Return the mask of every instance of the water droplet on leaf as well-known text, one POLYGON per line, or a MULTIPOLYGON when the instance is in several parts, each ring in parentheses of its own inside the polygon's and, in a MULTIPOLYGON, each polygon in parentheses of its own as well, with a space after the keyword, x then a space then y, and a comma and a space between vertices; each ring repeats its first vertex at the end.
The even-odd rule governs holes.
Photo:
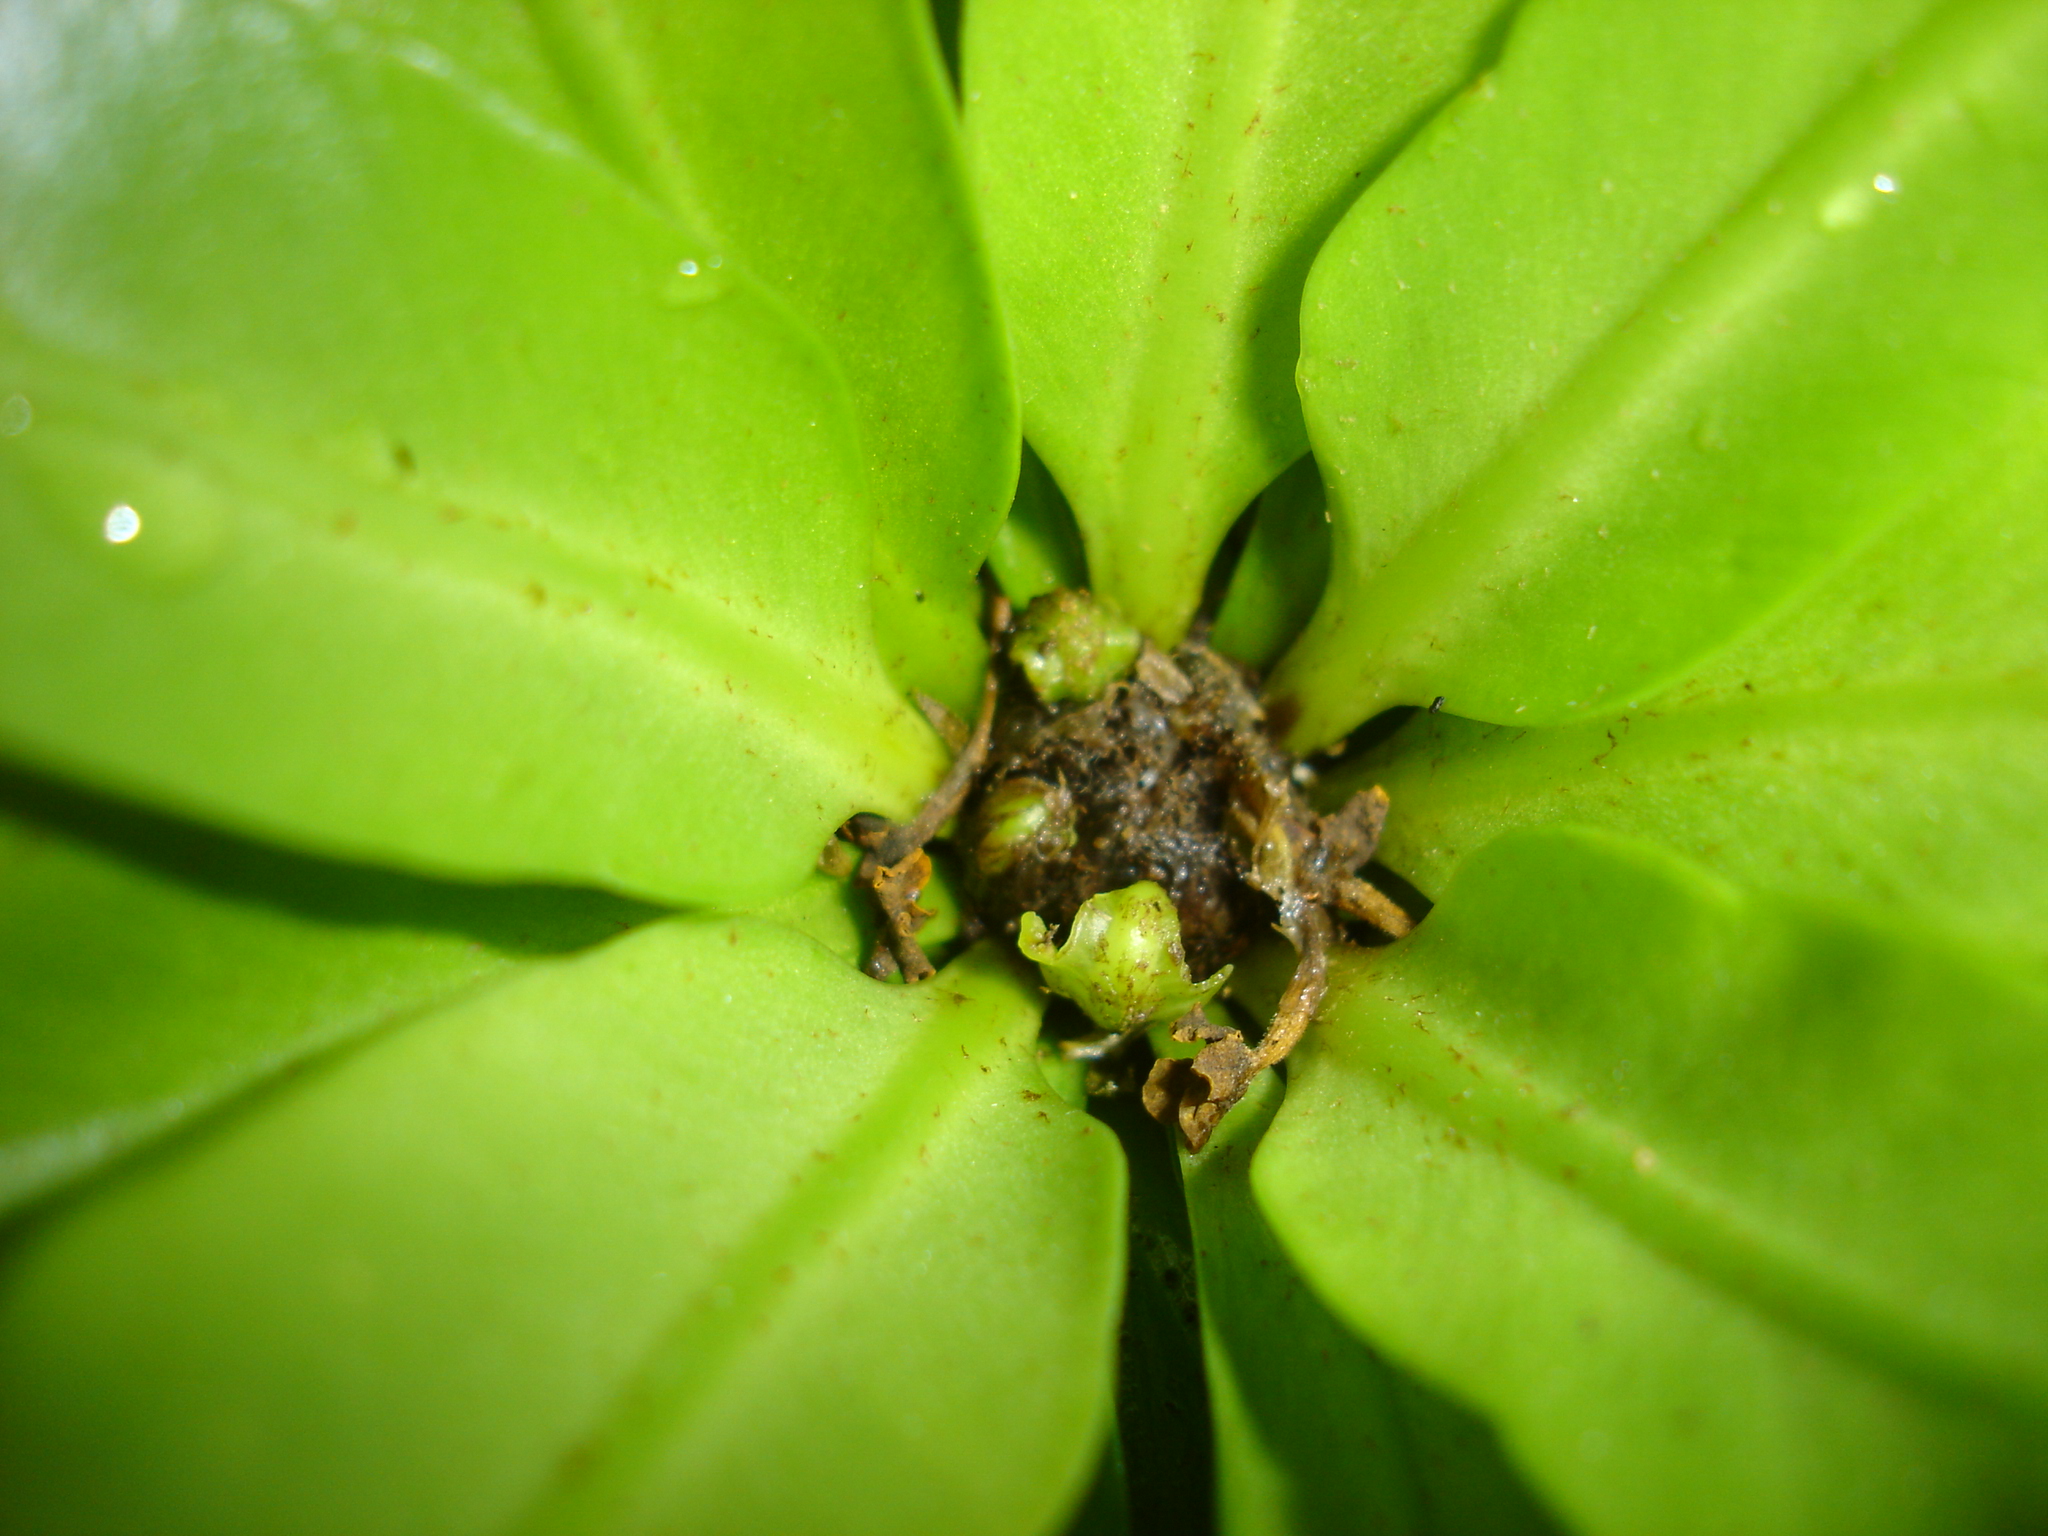
POLYGON ((116 505, 108 511, 103 520, 103 535, 107 542, 114 544, 127 544, 137 538, 141 531, 141 518, 132 506, 123 503, 116 505))

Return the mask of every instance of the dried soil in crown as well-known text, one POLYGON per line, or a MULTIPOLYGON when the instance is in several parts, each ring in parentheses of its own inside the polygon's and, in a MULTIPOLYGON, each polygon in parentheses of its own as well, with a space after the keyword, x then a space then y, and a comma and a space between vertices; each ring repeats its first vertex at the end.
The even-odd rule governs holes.
POLYGON ((1169 670, 1139 669, 1164 683, 1164 692, 1138 677, 1114 685, 1102 699, 1086 705, 1043 706, 1014 670, 1005 674, 990 755, 969 808, 968 826, 988 792, 1007 779, 1025 777, 1064 786, 1074 799, 1076 839, 1067 850, 1028 853, 1000 877, 970 873, 970 893, 982 922, 994 931, 1014 932, 1021 913, 1034 910, 1062 936, 1081 904, 1097 893, 1149 879, 1164 887, 1178 906, 1189 969, 1199 979, 1233 958, 1274 921, 1274 903, 1245 883, 1246 859, 1226 823, 1232 785, 1246 772, 1291 770, 1294 760, 1270 742, 1249 680, 1233 663, 1200 645, 1185 645, 1171 662, 1190 686, 1184 698, 1169 670))

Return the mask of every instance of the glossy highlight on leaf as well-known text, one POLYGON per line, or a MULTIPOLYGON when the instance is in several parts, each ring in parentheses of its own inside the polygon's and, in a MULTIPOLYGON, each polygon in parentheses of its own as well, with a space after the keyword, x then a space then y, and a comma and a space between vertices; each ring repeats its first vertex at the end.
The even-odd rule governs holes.
POLYGON ((1544 724, 1621 712, 1757 622, 2002 436, 2048 381, 2048 322, 2038 302, 2039 252, 2048 235, 2048 115, 2033 84, 2048 53, 2048 12, 2019 0, 1948 6, 1908 32, 1859 5, 1854 28, 1810 6, 1769 72, 1701 68, 1719 52, 1750 57, 1762 7, 1703 6, 1687 13, 1688 47, 1671 38, 1615 76, 1592 32, 1613 27, 1615 7, 1533 9, 1489 86, 1439 118, 1323 250, 1306 292, 1301 384, 1339 535, 1331 583, 1316 621, 1272 684, 1302 707, 1296 742, 1318 745, 1390 705, 1447 696, 1455 713, 1499 723, 1544 724), (1640 134, 1588 133, 1586 116, 1633 112, 1645 70, 1670 70, 1672 110, 1640 134), (1497 209, 1494 220, 1449 222, 1468 203, 1497 209))
MULTIPOLYGON (((656 0, 15 0, 0 30, 0 1533, 983 1533, 1581 1532, 1588 1536, 2006 1536, 2048 1513, 2048 1143, 2048 286, 2048 10, 2037 0, 1433 0, 660 2, 656 0), (1409 937, 1349 932, 1296 1052, 1186 1157, 1141 1108, 1145 1049, 1074 1052, 1072 1018, 998 937, 911 987, 863 977, 879 915, 832 835, 850 810, 906 817, 946 771, 953 724, 979 697, 990 581, 1015 601, 1087 586, 1165 643, 1190 626, 1266 679, 1266 725, 1317 758, 1289 781, 1326 813, 1380 783, 1392 804, 1370 879, 1412 882, 1409 937)), ((968 866, 1101 837, 1071 813, 1080 775, 1122 761, 1136 802, 1177 772, 1107 731, 1083 760, 988 793, 910 869, 938 960, 1001 919, 965 908, 968 866)), ((1297 960, 1270 936, 1243 953, 1208 1029, 1268 1017, 1297 960)))
POLYGON ((940 747, 882 673, 862 584, 876 538, 858 423, 838 363, 775 289, 789 284, 725 251, 715 204, 654 197, 592 147, 539 39, 508 18, 428 6, 407 18, 271 7, 272 25, 236 28, 223 7, 195 6, 148 30, 114 10, 10 12, 0 163, 9 210, 0 387, 33 403, 33 426, 0 442, 0 548, 23 593, 0 617, 0 735, 33 760, 239 826, 331 852, 474 876, 582 878, 680 901, 766 896, 795 882, 832 825, 857 807, 904 813, 940 767, 940 747), (672 811, 752 775, 751 822, 672 811), (235 112, 191 114, 179 82, 199 75, 235 112), (102 522, 117 503, 139 514, 139 533, 111 543, 102 522))
POLYGON ((1656 840, 1750 887, 1863 902, 1917 931, 1942 932, 2038 968, 2048 961, 2048 869, 2039 856, 2040 807, 2048 797, 2048 696, 2042 678, 2048 647, 2048 451, 2038 408, 1940 492, 1911 509, 1801 601, 1667 691, 1615 720, 1542 730, 1484 726, 1443 716, 1421 719, 1327 786, 1333 800, 1351 786, 1383 781, 1399 806, 1381 855, 1426 890, 1436 894, 1461 860, 1507 828, 1566 820, 1656 840))
MULTIPOLYGON (((640 0, 544 0, 530 8, 544 46, 595 142, 622 174, 679 210, 698 210, 718 232, 718 270, 747 269, 806 323, 845 374, 866 465, 878 543, 867 583, 890 674, 970 714, 985 657, 975 576, 1016 480, 1018 413, 985 255, 974 237, 953 117, 923 7, 912 0, 861 0, 832 8, 830 48, 820 48, 816 22, 798 6, 697 5, 681 27, 672 7, 640 0)), ((708 263, 689 282, 715 281, 708 263)))

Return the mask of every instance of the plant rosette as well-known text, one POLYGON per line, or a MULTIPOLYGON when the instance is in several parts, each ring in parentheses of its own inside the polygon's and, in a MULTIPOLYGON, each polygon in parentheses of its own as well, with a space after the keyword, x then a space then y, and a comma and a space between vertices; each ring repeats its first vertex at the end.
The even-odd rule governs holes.
MULTIPOLYGON (((1188 4, 869 0, 810 6, 221 0, 80 6, 20 0, 0 22, 0 1413, 0 1532, 1472 1531, 1946 1533, 2034 1528, 2048 1518, 2048 848, 2048 7, 2035 0, 1188 4), (984 566, 1013 603, 1085 586, 1162 654, 1195 635, 1262 674, 1265 728, 1313 767, 1318 814, 1378 783, 1392 800, 1374 874, 1428 917, 1397 943, 1333 947, 1314 1023, 1191 1155, 1038 1042, 1044 993, 1009 945, 967 944, 945 854, 900 893, 941 969, 913 986, 864 976, 873 918, 818 853, 856 812, 902 824, 941 780, 982 689, 984 566)), ((1005 800, 979 835, 1065 848, 1057 785, 1005 800)), ((1269 1017, 1296 957, 1274 936, 1238 960, 1233 996, 1269 1017)))

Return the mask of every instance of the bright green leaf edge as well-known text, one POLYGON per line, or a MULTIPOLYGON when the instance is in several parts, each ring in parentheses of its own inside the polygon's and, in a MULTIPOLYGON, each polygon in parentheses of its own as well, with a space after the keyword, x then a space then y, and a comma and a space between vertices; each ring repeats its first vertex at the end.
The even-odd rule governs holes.
POLYGON ((1214 1426, 1218 1529, 1228 1536, 1305 1536, 1370 1531, 1396 1536, 1503 1536, 1556 1530, 1506 1464, 1487 1426, 1389 1366, 1324 1307, 1292 1264, 1258 1208, 1249 1177, 1252 1158, 1284 1096, 1279 1074, 1262 1074, 1199 1154, 1180 1153, 1200 1288, 1202 1332, 1214 1426))

